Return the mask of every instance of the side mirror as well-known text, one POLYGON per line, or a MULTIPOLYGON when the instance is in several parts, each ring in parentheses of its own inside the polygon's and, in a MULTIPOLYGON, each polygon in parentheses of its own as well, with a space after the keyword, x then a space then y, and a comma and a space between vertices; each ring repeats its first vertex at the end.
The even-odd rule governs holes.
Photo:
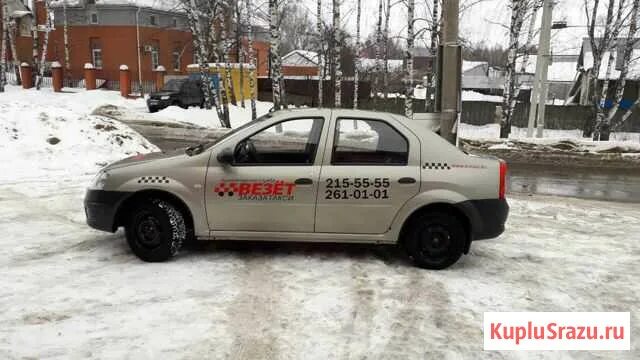
POLYGON ((219 163, 224 164, 229 164, 233 163, 234 159, 234 156, 232 150, 228 148, 226 148, 221 151, 216 157, 219 163))

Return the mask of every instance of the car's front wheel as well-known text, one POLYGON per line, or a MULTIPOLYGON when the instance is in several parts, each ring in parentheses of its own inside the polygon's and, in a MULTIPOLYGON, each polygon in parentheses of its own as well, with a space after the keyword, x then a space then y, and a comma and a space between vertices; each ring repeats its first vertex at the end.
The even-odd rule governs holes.
POLYGON ((460 220, 452 214, 444 212, 427 212, 417 216, 413 219, 404 233, 402 243, 410 258, 417 266, 428 269, 438 270, 447 268, 456 262, 461 256, 464 250, 467 234, 464 226, 460 220))
POLYGON ((167 260, 176 255, 177 255, 187 237, 187 229, 184 216, 178 209, 169 202, 159 199, 149 199, 136 205, 129 214, 127 223, 125 227, 125 232, 127 241, 133 253, 141 259, 148 262, 159 262, 167 260))

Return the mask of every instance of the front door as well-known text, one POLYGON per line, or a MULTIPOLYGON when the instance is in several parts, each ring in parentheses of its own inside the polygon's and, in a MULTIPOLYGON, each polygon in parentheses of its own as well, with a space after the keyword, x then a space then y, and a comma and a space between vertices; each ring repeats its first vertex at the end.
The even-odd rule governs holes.
POLYGON ((305 232, 313 232, 316 200, 321 161, 316 156, 324 125, 324 118, 294 118, 275 123, 233 144, 234 150, 234 160, 232 164, 221 166, 214 164, 208 167, 207 180, 207 215, 211 230, 218 231, 305 232))
POLYGON ((362 234, 381 234, 387 232, 395 216, 401 207, 420 191, 420 143, 416 136, 401 125, 392 120, 357 118, 342 118, 338 117, 330 130, 329 144, 325 152, 320 179, 316 220, 316 232, 329 233, 362 234))

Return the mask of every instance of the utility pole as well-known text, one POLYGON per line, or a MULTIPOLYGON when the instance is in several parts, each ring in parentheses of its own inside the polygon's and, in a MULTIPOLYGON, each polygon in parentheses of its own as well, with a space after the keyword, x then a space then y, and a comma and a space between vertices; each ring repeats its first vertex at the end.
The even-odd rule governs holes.
POLYGON ((552 15, 553 5, 552 0, 544 0, 541 29, 539 40, 538 51, 536 65, 536 71, 534 77, 534 82, 532 91, 528 122, 527 137, 533 137, 533 129, 537 122, 537 137, 542 137, 543 133, 546 101, 547 97, 548 85, 547 81, 548 67, 551 59, 550 46, 550 40, 552 20, 552 15))
POLYGON ((441 108, 442 109, 440 127, 440 135, 446 140, 453 144, 456 144, 457 132, 457 124, 459 120, 461 91, 461 47, 458 42, 459 18, 459 0, 448 0, 443 2, 443 29, 442 40, 440 48, 440 64, 442 70, 440 98, 441 108))

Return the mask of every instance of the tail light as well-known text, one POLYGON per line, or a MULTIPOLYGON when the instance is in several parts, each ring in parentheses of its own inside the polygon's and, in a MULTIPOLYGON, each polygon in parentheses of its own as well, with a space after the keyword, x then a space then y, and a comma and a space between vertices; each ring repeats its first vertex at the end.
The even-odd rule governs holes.
POLYGON ((507 163, 503 160, 500 160, 499 165, 499 199, 505 199, 506 187, 507 163))

